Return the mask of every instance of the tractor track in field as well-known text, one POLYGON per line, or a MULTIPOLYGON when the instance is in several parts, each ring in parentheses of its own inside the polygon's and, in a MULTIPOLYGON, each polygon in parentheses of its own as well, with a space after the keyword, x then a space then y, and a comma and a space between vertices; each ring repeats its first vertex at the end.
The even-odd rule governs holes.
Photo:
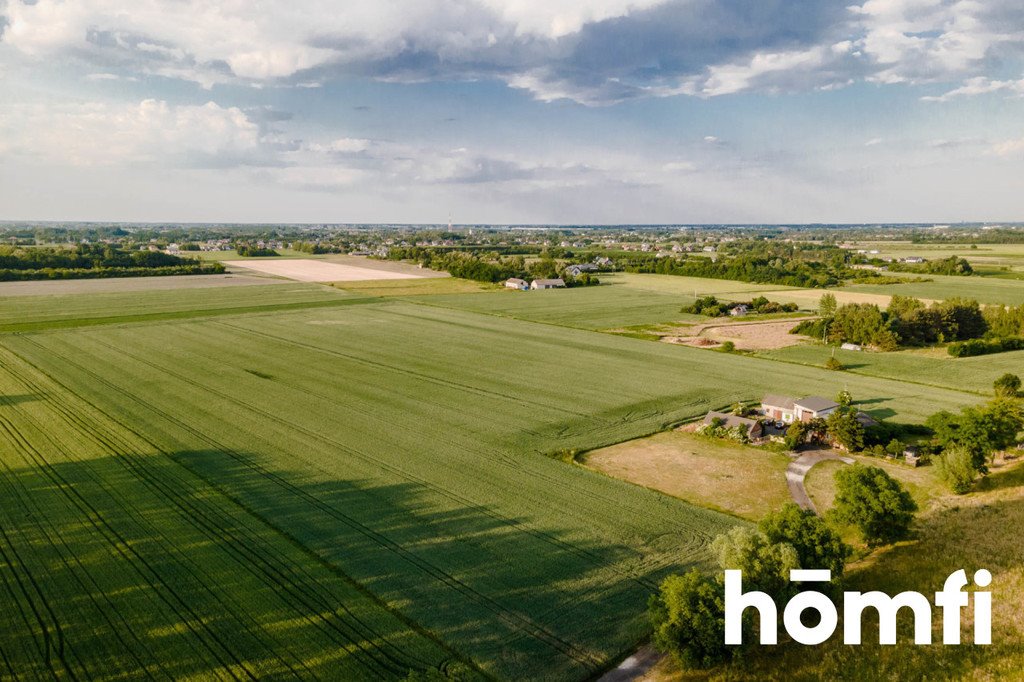
MULTIPOLYGON (((146 649, 134 630, 110 600, 108 595, 100 588, 92 574, 81 562, 77 553, 70 548, 63 536, 57 529, 53 528, 53 537, 40 520, 46 516, 36 499, 26 495, 23 486, 17 485, 12 481, 5 481, 11 490, 5 499, 19 499, 21 508, 35 511, 28 516, 37 530, 60 557, 62 563, 74 579, 95 609, 101 616, 120 645, 122 650, 127 652, 134 662, 136 669, 142 671, 148 678, 153 679, 149 664, 143 662, 133 647, 129 646, 111 617, 116 617, 140 649, 146 649), (68 556, 78 569, 73 568, 69 562, 68 556), (97 599, 97 593, 102 599, 103 605, 97 599)), ((4 468, 10 477, 10 470, 5 463, 4 468)))
MULTIPOLYGON (((262 555, 248 548, 264 544, 249 533, 243 537, 229 531, 227 536, 222 534, 238 521, 217 511, 221 519, 211 519, 208 511, 182 498, 162 481, 160 476, 146 470, 143 457, 123 454, 135 448, 121 437, 122 445, 117 445, 97 434, 93 424, 86 423, 75 414, 57 404, 51 402, 50 406, 60 413, 67 421, 76 425, 100 447, 113 453, 123 453, 114 456, 123 467, 150 489, 178 509, 182 516, 199 532, 226 549, 240 566, 269 587, 283 589, 306 611, 296 610, 307 622, 325 634, 339 646, 353 653, 358 650, 377 664, 377 668, 360 661, 373 676, 383 673, 400 676, 408 670, 413 662, 426 665, 426 661, 416 661, 400 651, 389 641, 352 613, 344 604, 339 605, 356 625, 346 624, 353 632, 347 632, 332 620, 321 617, 314 621, 308 614, 335 613, 338 606, 322 594, 322 589, 309 590, 307 585, 300 585, 287 575, 291 572, 304 573, 300 566, 286 566, 273 555, 262 555), (374 643, 375 639, 386 643, 392 652, 385 651, 374 643), (364 642, 369 642, 378 652, 365 649, 364 642), (335 636, 325 631, 326 626, 335 636)), ((273 647, 267 646, 293 674, 300 675, 273 647)), ((28 387, 39 388, 21 376, 17 377, 28 387)), ((315 583, 316 579, 306 573, 306 577, 315 583)), ((238 614, 234 614, 239 621, 246 620, 238 614)), ((250 629, 254 639, 261 639, 250 629)), ((99 409, 85 401, 92 409, 99 409)), ((306 675, 314 674, 306 668, 306 675)))
MULTIPOLYGON (((245 456, 229 448, 134 394, 130 394, 97 374, 66 357, 42 347, 35 341, 24 336, 24 340, 76 367, 102 384, 131 397, 139 404, 218 451, 222 452, 240 465, 285 489, 372 542, 388 550, 455 591, 459 592, 493 614, 513 630, 525 630, 534 637, 591 672, 598 670, 604 663, 571 643, 562 639, 525 615, 511 610, 400 545, 329 505, 245 456)), ((245 505, 230 493, 200 473, 193 470, 195 475, 240 505, 245 505)), ((290 537, 287 532, 249 508, 251 514, 279 533, 290 537)), ((101 412, 145 440, 142 436, 113 416, 96 407, 101 412)), ((70 391, 71 389, 33 365, 35 369, 70 391)), ((333 563, 325 562, 336 571, 341 572, 333 563)), ((204 391, 213 392, 207 387, 198 386, 204 391)), ((308 432, 311 436, 323 439, 314 433, 308 432)), ((228 400, 238 402, 229 396, 224 396, 228 400)), ((124 349, 116 349, 121 354, 125 354, 124 349)), ((164 368, 157 367, 160 371, 167 372, 164 368)), ((153 445, 159 452, 165 451, 153 445)), ((17 354, 24 362, 29 361, 17 354)), ((182 380, 192 383, 188 378, 182 380)))
MULTIPOLYGON (((376 468, 383 469, 403 479, 421 486, 468 509, 489 517, 502 524, 514 528, 580 557, 599 567, 609 569, 649 590, 657 590, 656 582, 641 577, 639 569, 631 571, 621 569, 592 552, 562 540, 550 534, 492 510, 449 489, 438 486, 427 480, 354 449, 341 442, 285 420, 276 414, 243 401, 233 395, 222 392, 200 383, 191 378, 152 361, 144 359, 123 350, 119 352, 145 365, 176 378, 201 391, 210 393, 220 398, 288 428, 299 432, 314 440, 339 450, 376 468)), ((694 543, 700 549, 711 541, 698 527, 680 524, 679 528, 687 533, 688 537, 699 541, 694 543)), ((298 388, 302 393, 330 402, 335 402, 332 398, 307 388, 298 388)), ((522 463, 510 459, 498 458, 502 464, 517 472, 522 469, 522 463)), ((588 497, 609 504, 615 504, 610 498, 587 492, 588 497)), ((331 474, 312 461, 302 460, 315 471, 327 475, 331 474)), ((377 416, 364 409, 351 407, 352 411, 358 411, 372 418, 377 416)), ((114 347, 94 339, 100 345, 110 349, 114 347)), ((458 444, 449 442, 451 447, 462 449, 458 444)), ((553 482, 553 477, 541 477, 553 482)), ((653 568, 660 568, 662 564, 654 564, 653 568)))
MULTIPOLYGON (((399 369, 392 366, 367 360, 351 355, 313 345, 300 342, 264 332, 258 332, 219 321, 213 323, 239 332, 263 336, 288 345, 292 345, 316 351, 326 355, 340 357, 380 369, 405 374, 434 383, 449 386, 507 401, 509 396, 422 374, 399 369)), ((460 497, 448 490, 436 486, 352 449, 338 442, 312 432, 307 432, 313 437, 366 461, 389 470, 396 474, 418 483, 454 500, 481 510, 495 518, 501 519, 504 523, 519 524, 514 520, 499 516, 473 502, 460 497)), ((214 393, 230 401, 288 426, 304 432, 308 431, 283 420, 268 412, 239 401, 234 397, 217 391, 180 375, 175 376, 205 391, 214 393)), ((514 470, 520 470, 522 463, 509 456, 501 455, 496 460, 514 470)), ((306 388, 299 388, 302 392, 329 402, 337 402, 334 398, 316 392, 306 388)), ((581 419, 594 420, 593 415, 555 408, 551 408, 581 419)), ((611 498, 588 492, 586 496, 610 504, 615 504, 611 498)), ((613 426, 629 419, 621 418, 613 421, 599 418, 595 420, 606 426, 613 426)), ((376 417, 374 413, 348 404, 346 408, 359 412, 367 416, 376 417)), ((625 575, 628 579, 639 580, 645 587, 657 589, 657 585, 648 582, 631 575, 625 575)), ((695 527, 680 525, 681 529, 691 533, 700 531, 695 527)), ((530 474, 554 482, 554 478, 537 473, 530 474)), ((174 373, 161 366, 155 366, 163 372, 174 373)), ((534 402, 520 401, 524 405, 534 406, 534 402)), ((556 544, 562 541, 546 536, 556 544)), ((324 471, 312 463, 308 463, 319 471, 324 471)), ((135 358, 146 365, 147 361, 135 358)), ((540 531, 532 532, 545 534, 540 531)))
MULTIPOLYGON (((231 671, 231 665, 238 665, 252 680, 257 678, 242 662, 235 657, 216 633, 212 632, 188 604, 160 575, 145 558, 136 551, 128 540, 106 522, 101 514, 29 443, 9 423, 5 418, 0 417, 0 427, 29 459, 44 478, 48 479, 81 514, 90 526, 103 537, 112 549, 136 571, 140 578, 193 633, 207 648, 210 654, 227 670, 231 671), (210 644, 212 640, 228 657, 234 659, 233 664, 227 663, 210 644), (198 627, 209 634, 209 640, 199 635, 198 627)), ((76 679, 73 671, 68 672, 76 679)), ((240 678, 232 672, 232 677, 240 678)))

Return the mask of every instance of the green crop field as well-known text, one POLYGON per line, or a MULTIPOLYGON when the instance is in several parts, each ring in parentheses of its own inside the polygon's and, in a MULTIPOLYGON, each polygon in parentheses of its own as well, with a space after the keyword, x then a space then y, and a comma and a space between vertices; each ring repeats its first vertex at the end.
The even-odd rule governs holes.
MULTIPOLYGON (((274 285, 215 293, 148 292, 126 313, 125 298, 95 296, 0 304, 0 321, 19 332, 0 334, 0 586, 6 607, 0 614, 0 677, 245 677, 402 678, 408 670, 465 663, 486 674, 509 679, 583 679, 594 675, 631 649, 646 633, 645 601, 664 574, 707 562, 710 540, 737 520, 545 456, 564 449, 586 450, 638 437, 735 401, 773 392, 833 394, 845 386, 877 413, 911 421, 982 399, 964 392, 645 341, 441 306, 436 295, 414 300, 363 298, 317 285, 274 285)), ((537 316, 567 317, 565 292, 533 292, 537 316)), ((627 304, 617 286, 578 291, 614 296, 611 307, 627 304)), ((516 301, 515 292, 458 295, 516 301)), ((603 316, 596 297, 583 322, 603 316)))
POLYGON ((80 295, 20 297, 15 296, 0 298, 0 331, 22 331, 116 323, 161 320, 251 312, 265 312, 307 307, 341 305, 353 302, 359 296, 321 285, 283 282, 276 284, 213 288, 197 292, 191 289, 144 291, 80 295))

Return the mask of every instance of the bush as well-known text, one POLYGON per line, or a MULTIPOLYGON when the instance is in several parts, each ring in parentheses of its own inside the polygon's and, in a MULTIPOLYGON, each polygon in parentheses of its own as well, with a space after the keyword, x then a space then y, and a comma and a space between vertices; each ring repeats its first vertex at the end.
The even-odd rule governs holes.
POLYGON ((1016 397, 1020 394, 1021 384, 1021 380, 1017 375, 1010 373, 1006 373, 996 380, 993 385, 994 389, 996 395, 1002 397, 1016 397))
POLYGON ((736 348, 734 342, 730 341, 725 341, 720 345, 720 350, 723 352, 730 353, 734 352, 736 348))
POLYGON ((880 468, 855 464, 839 470, 835 476, 837 491, 833 508, 829 513, 839 522, 858 527, 869 546, 895 542, 906 537, 918 506, 901 484, 880 468))
POLYGON ((947 349, 949 355, 956 358, 968 357, 1020 350, 1024 350, 1024 337, 1013 336, 993 339, 973 339, 951 343, 947 349))
POLYGON ((970 452, 963 448, 952 448, 933 460, 937 476, 956 494, 964 494, 970 491, 979 473, 974 464, 974 460, 970 452))
POLYGON ((844 370, 844 366, 840 361, 833 356, 827 359, 824 366, 827 369, 835 371, 840 371, 844 370))

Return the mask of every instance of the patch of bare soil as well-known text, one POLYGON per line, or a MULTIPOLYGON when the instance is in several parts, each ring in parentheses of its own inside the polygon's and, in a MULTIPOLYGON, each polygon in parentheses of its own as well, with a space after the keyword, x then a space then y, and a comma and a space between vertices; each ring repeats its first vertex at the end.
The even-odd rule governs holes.
POLYGON ((790 334, 789 331, 800 322, 814 317, 800 317, 759 321, 713 322, 681 327, 662 336, 661 340, 666 342, 697 347, 716 347, 727 341, 733 342, 738 350, 771 350, 799 344, 809 340, 807 336, 790 334))

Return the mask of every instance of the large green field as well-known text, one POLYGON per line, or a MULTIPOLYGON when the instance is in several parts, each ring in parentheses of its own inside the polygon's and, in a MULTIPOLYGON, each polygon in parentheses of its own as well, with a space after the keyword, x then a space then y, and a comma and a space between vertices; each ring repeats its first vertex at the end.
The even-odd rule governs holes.
POLYGON ((918 298, 940 300, 957 297, 974 299, 984 304, 1024 305, 1024 281, 994 277, 971 276, 966 277, 926 275, 930 281, 883 285, 854 285, 842 287, 838 290, 859 293, 913 296, 918 298))
MULTIPOLYGON (((564 449, 586 450, 645 435, 713 408, 772 392, 833 394, 845 386, 877 413, 912 422, 981 398, 964 392, 639 340, 436 305, 437 295, 418 300, 363 298, 316 285, 279 285, 197 294, 192 307, 156 295, 126 312, 122 298, 42 299, 0 313, 10 332, 0 335, 0 580, 6 607, 0 615, 0 678, 248 677, 401 678, 411 669, 467 664, 488 675, 511 679, 585 679, 601 671, 646 635, 646 598, 665 574, 708 562, 708 542, 736 520, 546 456, 564 449)), ((565 318, 563 292, 533 292, 552 309, 532 311, 536 317, 565 318)), ((517 299, 501 292, 459 295, 496 301, 517 299)), ((581 293, 618 291, 610 285, 581 293)))

